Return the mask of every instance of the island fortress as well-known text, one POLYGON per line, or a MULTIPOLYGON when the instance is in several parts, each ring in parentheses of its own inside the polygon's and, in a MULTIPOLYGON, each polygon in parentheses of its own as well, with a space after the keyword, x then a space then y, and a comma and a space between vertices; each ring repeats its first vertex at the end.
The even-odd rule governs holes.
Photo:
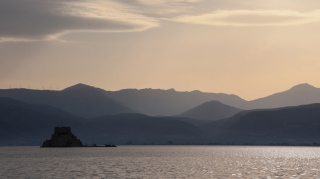
POLYGON ((71 128, 69 127, 55 127, 54 132, 54 134, 52 134, 51 139, 44 141, 41 147, 83 147, 82 142, 71 132, 71 128))

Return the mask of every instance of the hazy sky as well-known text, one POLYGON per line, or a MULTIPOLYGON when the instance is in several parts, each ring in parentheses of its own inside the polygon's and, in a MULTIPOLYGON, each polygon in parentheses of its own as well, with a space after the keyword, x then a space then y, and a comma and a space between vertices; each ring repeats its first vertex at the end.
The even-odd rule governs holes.
POLYGON ((254 99, 287 89, 299 83, 308 83, 320 88, 320 0, 155 0, 0 0, 0 88, 19 87, 39 89, 46 88, 61 89, 80 82, 108 90, 116 90, 126 88, 158 88, 165 89, 174 88, 179 91, 201 90, 207 92, 220 92, 238 95, 245 99, 254 99))

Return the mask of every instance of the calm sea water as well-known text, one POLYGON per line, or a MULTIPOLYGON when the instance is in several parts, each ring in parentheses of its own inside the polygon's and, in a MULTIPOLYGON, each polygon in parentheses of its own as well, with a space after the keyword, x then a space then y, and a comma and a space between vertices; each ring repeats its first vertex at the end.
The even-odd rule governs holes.
POLYGON ((252 147, 230 146, 120 146, 116 148, 54 148, 54 149, 34 147, 0 147, 0 178, 64 178, 169 178, 256 178, 320 178, 320 148, 306 147, 252 147))

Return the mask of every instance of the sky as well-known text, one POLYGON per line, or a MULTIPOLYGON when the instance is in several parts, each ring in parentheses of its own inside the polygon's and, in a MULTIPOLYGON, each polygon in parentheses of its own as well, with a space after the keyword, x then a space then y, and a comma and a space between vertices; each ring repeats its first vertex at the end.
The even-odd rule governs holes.
POLYGON ((307 83, 320 88, 320 0, 314 0, 193 0, 47 0, 0 0, 0 89, 13 88, 51 89, 59 90, 78 83, 82 83, 112 91, 129 88, 141 89, 145 88, 166 89, 173 88, 178 91, 188 91, 199 90, 205 92, 235 94, 246 100, 251 100, 286 90, 297 84, 307 83))

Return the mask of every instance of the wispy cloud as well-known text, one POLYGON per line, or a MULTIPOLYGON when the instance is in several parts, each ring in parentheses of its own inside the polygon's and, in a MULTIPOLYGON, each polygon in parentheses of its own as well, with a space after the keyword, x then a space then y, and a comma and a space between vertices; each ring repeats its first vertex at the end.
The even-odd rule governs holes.
POLYGON ((139 9, 141 12, 151 14, 156 14, 160 15, 173 14, 184 12, 186 12, 194 8, 194 3, 200 2, 203 0, 117 0, 123 3, 132 5, 139 9))
POLYGON ((202 0, 137 0, 138 2, 149 5, 156 6, 169 4, 176 3, 190 3, 199 2, 202 0))
POLYGON ((47 40, 56 39, 63 34, 74 32, 129 32, 142 31, 159 26, 158 21, 152 18, 133 12, 135 10, 128 5, 119 3, 112 1, 104 1, 100 0, 88 1, 77 0, 71 1, 67 0, 63 1, 58 0, 54 1, 32 0, 26 0, 22 1, 18 0, 0 0, 0 42, 9 41, 24 41, 47 40))
POLYGON ((161 19, 184 23, 208 25, 213 26, 287 26, 300 25, 308 23, 320 21, 320 10, 306 12, 302 12, 290 10, 219 10, 204 14, 193 15, 202 11, 205 0, 57 0, 53 1, 47 0, 0 0, 0 42, 16 41, 25 42, 44 40, 56 40, 64 34, 75 32, 92 32, 96 33, 121 32, 138 32, 143 31, 160 26, 161 19))
POLYGON ((301 25, 314 22, 320 22, 320 10, 317 10, 309 12, 300 12, 289 10, 219 10, 211 13, 199 15, 189 16, 190 15, 179 16, 168 20, 185 23, 206 25, 215 26, 294 26, 301 25))

